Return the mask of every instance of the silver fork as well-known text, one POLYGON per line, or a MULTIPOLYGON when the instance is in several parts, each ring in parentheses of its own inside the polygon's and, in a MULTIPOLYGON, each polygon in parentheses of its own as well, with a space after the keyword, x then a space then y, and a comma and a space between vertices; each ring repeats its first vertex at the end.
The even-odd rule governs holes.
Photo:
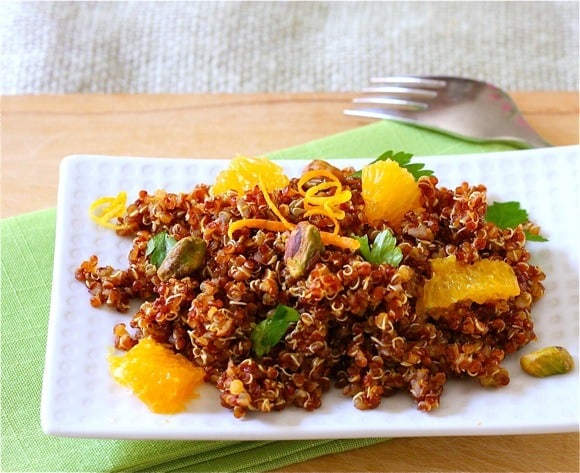
POLYGON ((344 110, 345 115, 373 118, 396 120, 454 135, 472 141, 494 141, 503 142, 522 148, 538 148, 552 146, 532 129, 508 94, 501 89, 488 83, 466 78, 438 76, 401 76, 371 78, 373 86, 364 88, 363 92, 372 95, 353 99, 356 108, 344 110))

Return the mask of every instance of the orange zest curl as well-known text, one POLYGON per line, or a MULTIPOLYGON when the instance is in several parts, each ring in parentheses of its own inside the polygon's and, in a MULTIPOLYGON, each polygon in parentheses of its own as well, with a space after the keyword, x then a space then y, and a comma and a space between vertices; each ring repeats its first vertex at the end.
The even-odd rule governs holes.
POLYGON ((304 195, 303 186, 309 181, 315 178, 325 177, 341 185, 339 179, 330 171, 322 169, 316 169, 305 172, 298 181, 298 188, 300 192, 304 195))
POLYGON ((353 238, 341 236, 336 234, 322 231, 324 232, 320 232, 322 240, 325 245, 330 245, 338 247, 338 248, 347 249, 354 251, 358 250, 360 247, 359 241, 353 238))
MULTIPOLYGON (((290 229, 282 222, 264 219, 242 219, 230 223, 228 230, 228 236, 231 240, 234 232, 240 229, 245 228, 261 229, 276 232, 282 232, 291 230, 295 227, 292 223, 290 229)), ((360 248, 360 243, 355 239, 338 235, 330 232, 320 231, 322 240, 325 245, 332 245, 340 248, 353 250, 354 251, 360 248)))
POLYGON ((230 223, 228 229, 228 236, 231 240, 234 232, 242 228, 248 228, 261 229, 269 231, 278 232, 283 232, 290 229, 283 222, 271 220, 263 219, 242 219, 230 223))
POLYGON ((285 218, 281 213, 272 200, 267 189, 263 180, 263 176, 259 175, 259 187, 270 209, 279 219, 286 227, 288 229, 292 229, 294 226, 289 222, 285 218))
POLYGON ((126 192, 122 191, 115 197, 101 197, 95 200, 89 207, 89 214, 91 219, 101 226, 117 230, 122 228, 125 226, 111 222, 111 220, 123 217, 126 212, 126 204, 127 196, 126 192))
POLYGON ((287 221, 273 202, 265 186, 262 176, 259 176, 259 187, 270 209, 279 219, 279 221, 263 219, 244 219, 232 222, 230 224, 228 228, 228 237, 231 239, 235 231, 243 227, 264 229, 270 231, 282 232, 287 230, 291 230, 296 226, 287 221))
MULTIPOLYGON (((339 235, 340 228, 339 220, 345 218, 345 212, 337 206, 351 199, 352 193, 348 190, 343 190, 340 181, 330 171, 320 170, 313 170, 304 174, 299 181, 298 186, 299 191, 304 197, 305 218, 311 215, 322 215, 331 219, 334 224, 334 232, 320 232, 323 243, 345 249, 356 250, 360 247, 360 243, 355 239, 339 235), (323 181, 305 191, 303 188, 304 184, 315 177, 329 177, 331 181, 323 181), (322 191, 332 188, 336 189, 334 194, 329 196, 317 195, 322 191)), ((245 227, 270 231, 281 232, 294 230, 295 226, 285 218, 272 200, 264 183, 263 176, 259 176, 258 183, 260 189, 270 210, 278 217, 279 221, 263 219, 242 219, 230 223, 228 229, 228 238, 232 238, 235 231, 245 227)))
POLYGON ((327 170, 312 170, 305 173, 300 179, 298 183, 298 190, 304 198, 304 208, 306 211, 305 216, 316 215, 324 215, 333 221, 334 225, 333 235, 338 235, 340 231, 340 227, 339 220, 345 219, 345 212, 339 206, 351 200, 352 196, 351 190, 343 189, 340 180, 331 172, 327 170), (321 179, 323 178, 329 179, 314 185, 306 190, 304 190, 304 185, 312 179, 321 179), (323 192, 334 189, 334 193, 329 195, 323 192))

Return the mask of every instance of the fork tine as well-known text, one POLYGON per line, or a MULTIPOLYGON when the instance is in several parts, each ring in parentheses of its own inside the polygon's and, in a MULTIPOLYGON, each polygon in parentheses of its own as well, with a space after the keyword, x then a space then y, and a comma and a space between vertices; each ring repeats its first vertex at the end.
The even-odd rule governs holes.
POLYGON ((373 87, 366 87, 362 89, 362 93, 367 93, 390 94, 400 96, 405 96, 417 98, 430 99, 437 97, 437 91, 416 88, 412 88, 392 86, 375 86, 373 87))
POLYGON ((446 81, 438 79, 433 79, 425 77, 409 76, 391 76, 389 77, 374 77, 370 79, 370 82, 376 84, 402 84, 406 85, 410 87, 417 86, 435 88, 444 88, 446 85, 446 81))
POLYGON ((382 105, 383 107, 392 108, 403 110, 416 111, 421 111, 427 109, 428 105, 424 103, 415 101, 400 99, 385 97, 361 97, 359 98, 354 98, 352 103, 359 104, 373 104, 382 105))

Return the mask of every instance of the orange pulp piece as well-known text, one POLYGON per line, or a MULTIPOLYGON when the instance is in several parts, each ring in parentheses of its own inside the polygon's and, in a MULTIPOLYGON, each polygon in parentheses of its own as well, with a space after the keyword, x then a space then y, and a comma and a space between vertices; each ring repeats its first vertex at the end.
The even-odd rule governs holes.
POLYGON ((130 388, 139 399, 147 405, 152 412, 163 414, 173 414, 184 410, 188 401, 196 396, 194 388, 204 381, 204 371, 200 368, 196 367, 184 357, 150 338, 144 338, 124 355, 120 356, 110 355, 108 358, 110 366, 110 371, 114 379, 122 385, 130 388))
POLYGON ((397 227, 407 212, 420 206, 421 193, 413 175, 393 160, 388 159, 370 164, 363 168, 361 177, 362 185, 362 196, 365 202, 365 214, 368 221, 383 220, 397 227))
POLYGON ((211 189, 211 194, 216 195, 221 194, 231 190, 235 191, 240 195, 252 189, 260 183, 260 178, 264 183, 267 191, 283 188, 289 183, 289 178, 285 175, 283 170, 280 166, 269 159, 243 156, 238 156, 231 160, 229 167, 219 173, 214 184, 211 189))
POLYGON ((479 304, 496 300, 504 300, 510 297, 519 295, 520 291, 517 279, 512 267, 504 261, 483 259, 471 264, 465 264, 457 261, 453 254, 444 258, 436 258, 431 261, 432 278, 425 282, 422 303, 425 309, 446 308, 457 302, 470 300, 479 304))

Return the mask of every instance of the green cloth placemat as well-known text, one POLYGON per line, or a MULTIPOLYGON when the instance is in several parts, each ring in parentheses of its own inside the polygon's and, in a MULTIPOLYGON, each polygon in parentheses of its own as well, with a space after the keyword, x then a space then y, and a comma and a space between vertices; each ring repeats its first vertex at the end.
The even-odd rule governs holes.
MULTIPOLYGON (((47 436, 42 432, 40 424, 40 401, 52 276, 56 209, 51 209, 0 220, 1 252, 1 306, 1 456, 0 471, 53 472, 97 472, 173 471, 196 472, 265 471, 319 456, 377 443, 386 439, 328 440, 306 441, 250 441, 244 442, 222 441, 133 441, 78 439, 47 436)), ((284 150, 267 154, 273 158, 374 157, 389 149, 411 152, 416 155, 470 153, 513 149, 504 145, 470 143, 443 135, 392 122, 377 122, 367 126, 284 150)))

